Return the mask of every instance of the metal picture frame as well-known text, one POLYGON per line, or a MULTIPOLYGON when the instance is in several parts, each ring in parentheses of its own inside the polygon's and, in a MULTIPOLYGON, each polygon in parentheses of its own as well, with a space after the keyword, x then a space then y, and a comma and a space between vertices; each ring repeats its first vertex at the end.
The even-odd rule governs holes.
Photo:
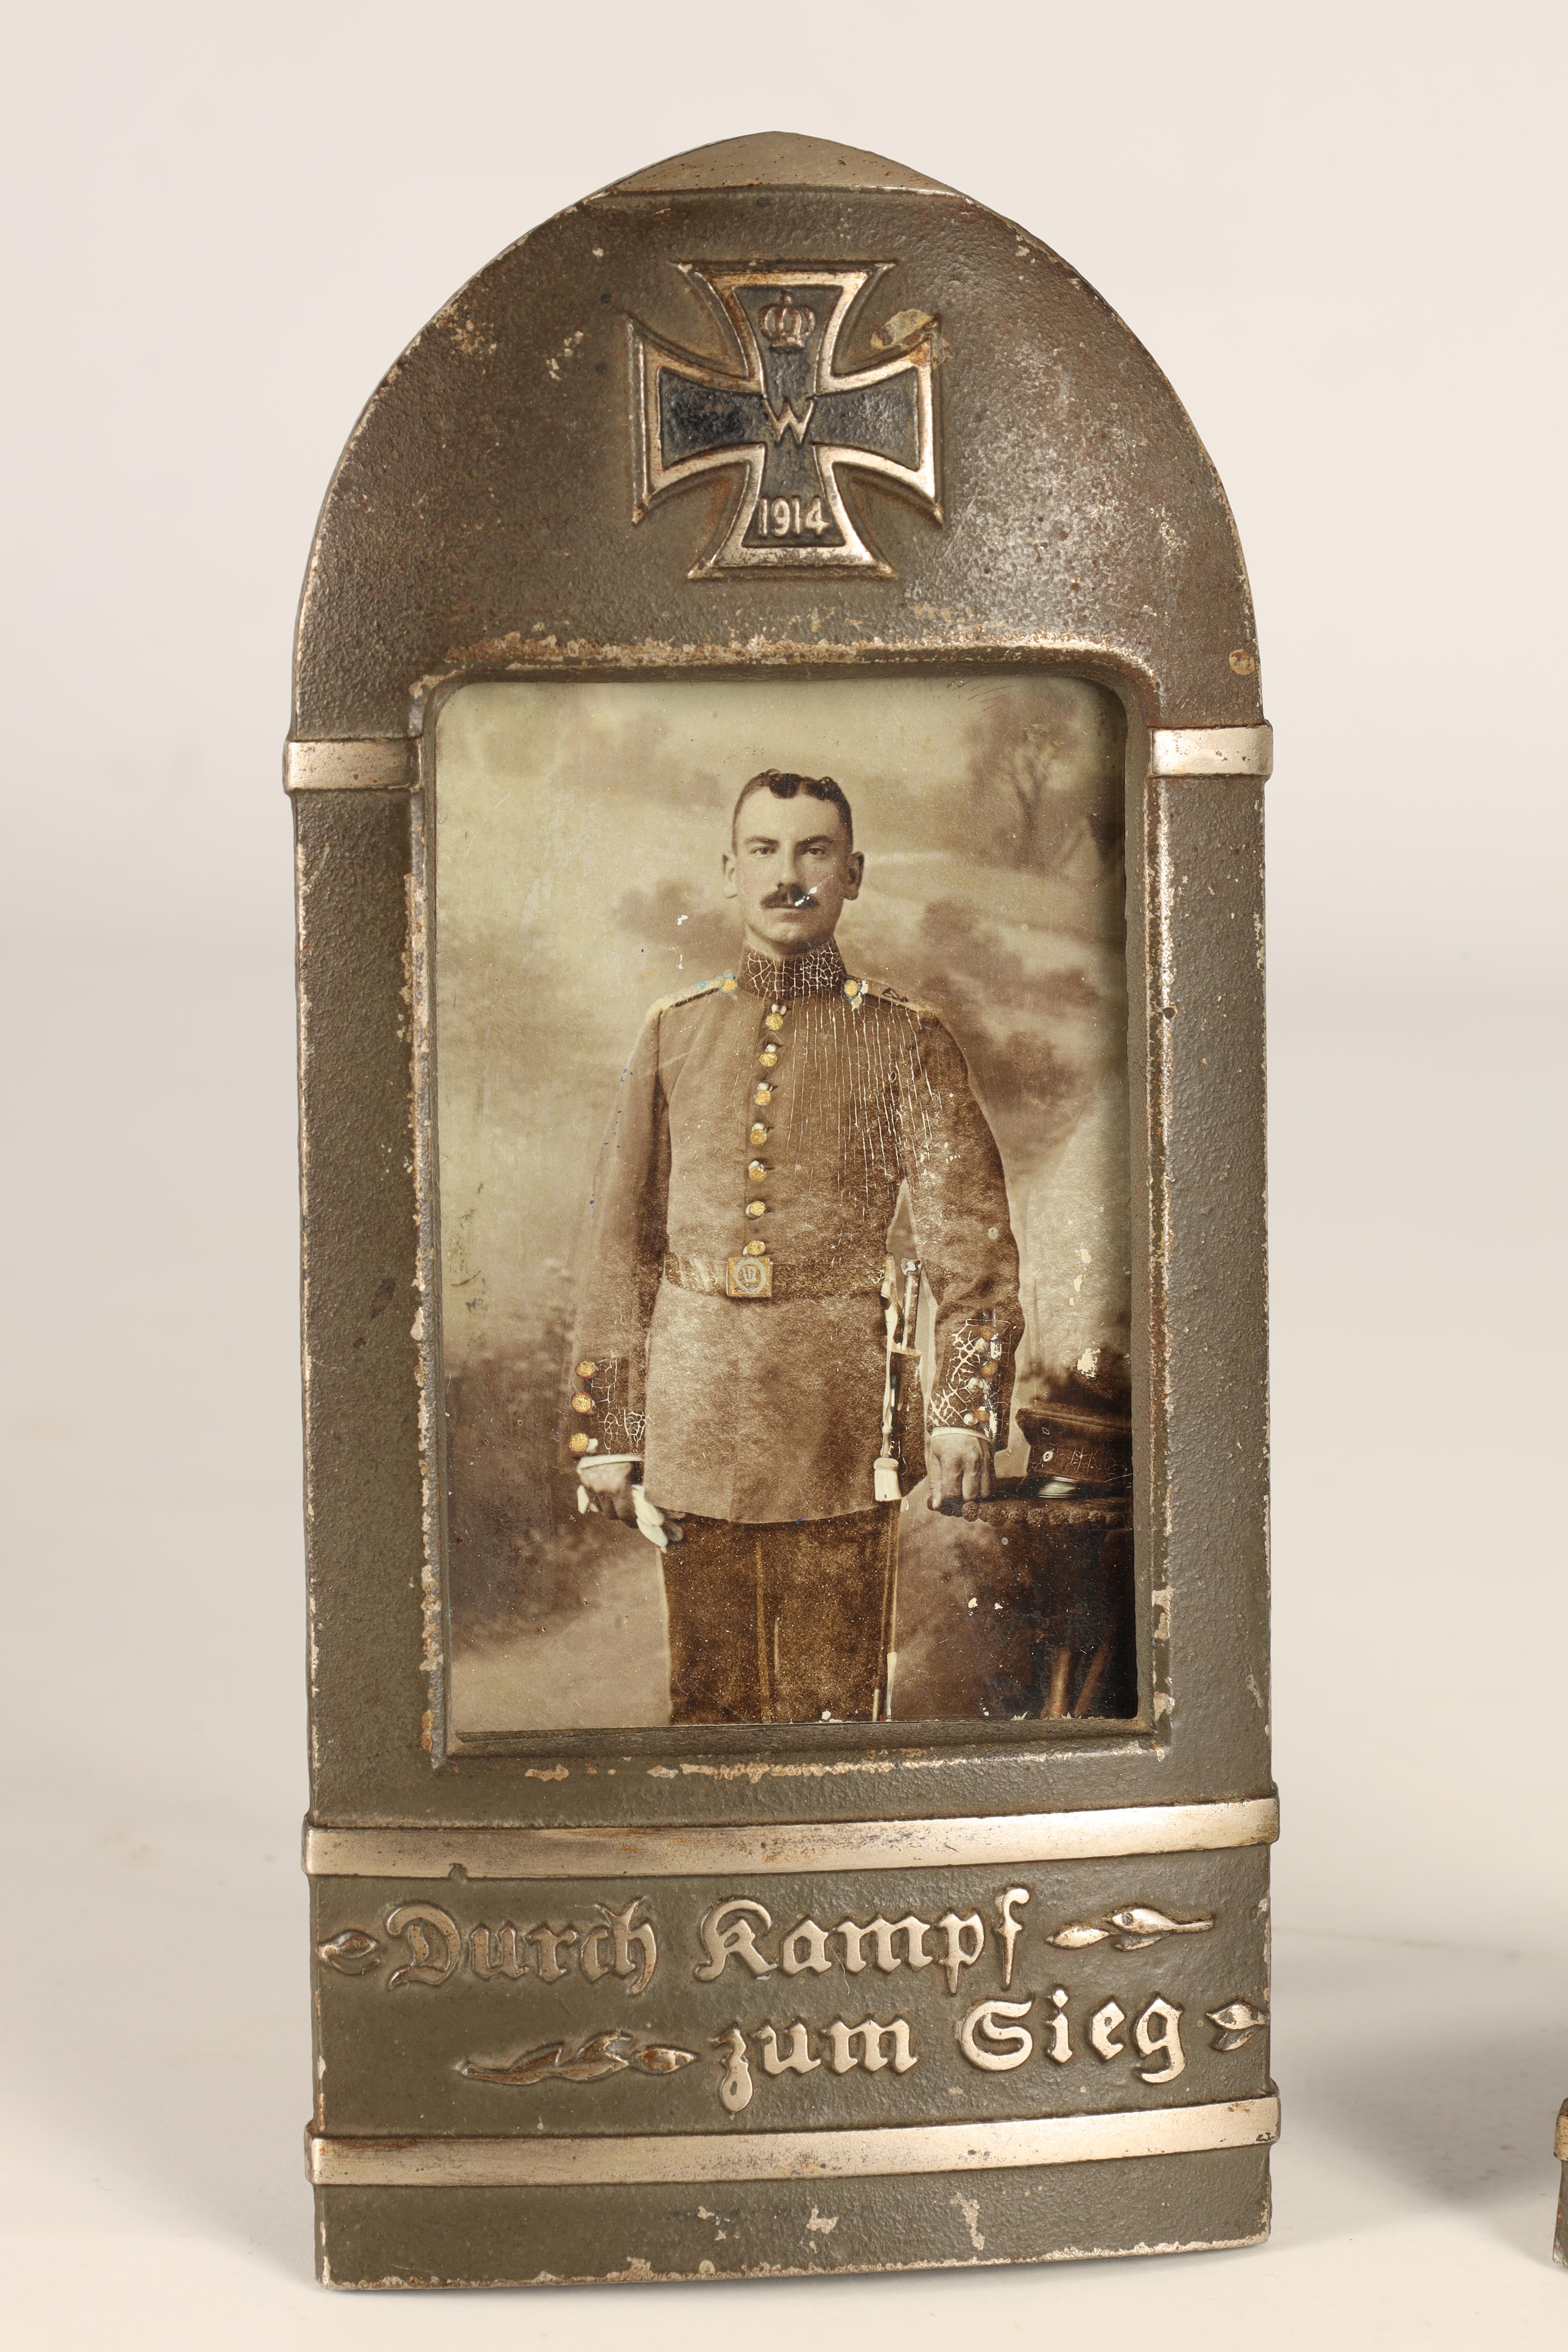
MULTIPOLYGON (((1221 485, 1169 384, 1117 317, 1049 248, 960 194, 882 160, 807 140, 759 138, 708 148, 616 184, 512 247, 438 313, 372 396, 329 490, 301 597, 286 782, 294 807, 298 878, 305 1421, 318 2091, 310 2137, 322 2277, 336 2284, 452 2284, 896 2267, 1251 2242, 1265 2231, 1275 2099, 1268 2071, 1267 1850, 1277 1826, 1268 1740, 1262 808, 1272 758, 1246 571, 1221 485), (457 1742, 449 1731, 432 1097, 429 843, 436 719, 453 692, 486 680, 731 676, 758 666, 810 675, 1046 668, 1109 687, 1125 710, 1133 1225, 1132 1401, 1140 1712, 1131 1723, 746 1726, 457 1742), (832 488, 845 560, 830 565, 781 489, 795 544, 744 545, 764 484, 750 443, 666 465, 650 352, 681 352, 721 390, 736 370, 700 272, 769 290, 785 354, 826 255, 847 289, 816 382, 912 376, 924 435, 912 489, 884 454, 832 488), (790 2116, 751 2095, 763 2030, 738 2001, 779 1977, 729 1937, 784 1887, 804 1919, 981 1923, 986 2001, 957 1959, 921 1979, 954 2030, 903 2069, 847 2021, 790 2116), (570 1945, 620 1992, 638 1978, 628 1938, 658 1916, 660 2040, 554 2007, 526 2064, 475 2056, 444 2021, 492 1996, 502 1933, 468 1913, 574 1921, 584 1903, 605 1924, 540 1929, 538 1976, 570 1945), (1063 2106, 1067 2063, 1013 2068, 1018 2038, 1070 2054, 1122 2092, 1063 2106), (1018 1936, 1042 1966, 1028 2025, 1006 2025, 1018 1936), (1162 2017, 1184 2016, 1184 2094, 1165 2089, 1162 2017), (734 2222, 718 2242, 692 2184, 721 2179, 734 2222), (595 2083, 646 2122, 621 2129, 582 2106, 595 2083), (937 2082, 983 2105, 937 2121, 937 2082), (838 2226, 811 2225, 831 2179, 838 2226)), ((756 397, 805 465, 813 428, 763 375, 756 397)))

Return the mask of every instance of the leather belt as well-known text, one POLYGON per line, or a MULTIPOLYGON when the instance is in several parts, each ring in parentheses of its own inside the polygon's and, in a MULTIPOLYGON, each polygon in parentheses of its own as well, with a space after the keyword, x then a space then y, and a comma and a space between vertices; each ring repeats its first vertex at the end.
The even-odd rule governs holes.
MULTIPOLYGON (((828 1300, 845 1297, 879 1297, 881 1276, 879 1271, 826 1277, 811 1270, 796 1269, 773 1262, 771 1297, 798 1300, 828 1300)), ((662 1276, 666 1283, 695 1294, 729 1297, 727 1260, 666 1253, 662 1276)))

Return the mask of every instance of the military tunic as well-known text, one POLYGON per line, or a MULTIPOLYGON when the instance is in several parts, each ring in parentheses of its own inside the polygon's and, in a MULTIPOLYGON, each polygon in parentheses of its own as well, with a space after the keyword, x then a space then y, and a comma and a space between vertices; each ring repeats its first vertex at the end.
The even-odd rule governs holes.
MULTIPOLYGON (((599 1159, 583 1234, 564 1458, 640 1455, 646 1495, 664 1510, 757 1527, 867 1513, 882 1436, 886 1329, 880 1287, 899 1190, 907 1183, 918 1253, 935 1307, 935 1383, 927 1415, 931 1427, 968 1428, 1005 1445, 1013 1353, 1021 1328, 1017 1262, 999 1154, 958 1046, 936 1013, 874 982, 851 977, 833 944, 777 962, 747 952, 737 971, 654 1006, 624 1073, 599 1159)), ((924 1470, 918 1414, 905 1429, 901 1483, 906 1492, 924 1470)))

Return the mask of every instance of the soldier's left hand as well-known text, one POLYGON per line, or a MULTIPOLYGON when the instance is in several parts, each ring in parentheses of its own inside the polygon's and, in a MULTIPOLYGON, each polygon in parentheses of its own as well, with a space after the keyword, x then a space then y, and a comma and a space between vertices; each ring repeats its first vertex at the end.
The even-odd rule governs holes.
POLYGON ((946 1501, 974 1499, 989 1496, 994 1486, 992 1449, 989 1441, 972 1431, 945 1429, 931 1431, 926 1441, 927 1465, 930 1483, 929 1507, 938 1509, 946 1501))

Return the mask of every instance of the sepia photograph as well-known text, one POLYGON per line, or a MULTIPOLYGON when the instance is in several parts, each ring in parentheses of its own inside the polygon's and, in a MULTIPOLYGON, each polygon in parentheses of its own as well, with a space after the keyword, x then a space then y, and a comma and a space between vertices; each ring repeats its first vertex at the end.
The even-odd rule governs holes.
POLYGON ((472 685, 447 700, 437 724, 434 908, 436 1121, 451 1735, 459 1745, 595 1727, 1125 1717, 1136 1712, 1131 1585, 1123 718, 1114 696, 1082 679, 1012 675, 472 685))

